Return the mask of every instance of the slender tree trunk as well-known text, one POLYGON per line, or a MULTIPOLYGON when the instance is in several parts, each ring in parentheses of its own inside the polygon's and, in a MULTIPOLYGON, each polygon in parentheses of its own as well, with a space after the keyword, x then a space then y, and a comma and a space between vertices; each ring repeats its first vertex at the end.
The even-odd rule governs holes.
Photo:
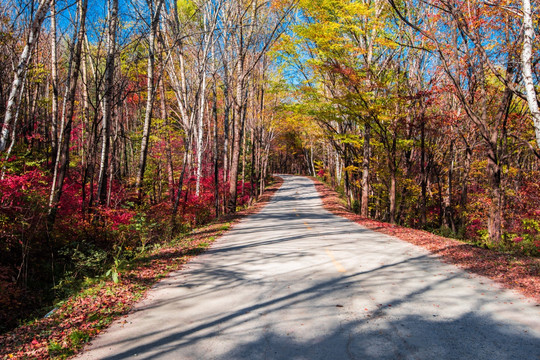
POLYGON ((98 179, 97 197, 101 205, 106 202, 107 174, 109 159, 110 133, 110 124, 112 117, 112 109, 114 85, 114 79, 116 48, 116 41, 118 17, 118 0, 109 0, 108 32, 107 39, 107 54, 105 68, 105 90, 103 98, 102 143, 100 161, 100 167, 98 179))
POLYGON ((229 81, 227 73, 227 69, 225 66, 224 71, 224 86, 223 90, 224 104, 224 131, 223 154, 223 176, 225 182, 229 179, 229 131, 229 121, 230 113, 231 105, 230 107, 229 88, 229 81))
POLYGON ((205 98, 206 88, 206 71, 203 69, 201 91, 200 96, 199 113, 197 125, 197 132, 196 147, 197 155, 196 162, 197 160, 196 168, 196 195, 199 196, 200 194, 200 185, 202 174, 202 164, 203 142, 203 134, 204 130, 203 123, 205 111, 205 105, 206 96, 205 98))
MULTIPOLYGON (((186 171, 190 166, 191 157, 189 151, 186 146, 186 152, 185 150, 183 161, 182 168, 177 189, 175 198, 173 206, 172 214, 173 224, 175 223, 175 219, 177 214, 179 205, 179 201, 181 196, 186 171)), ((186 144, 190 144, 192 140, 191 135, 185 136, 184 143, 186 144)))
POLYGON ((170 200, 172 204, 174 204, 175 194, 174 175, 172 153, 172 148, 170 132, 171 132, 170 126, 171 126, 168 114, 167 109, 165 98, 166 97, 165 88, 163 80, 163 74, 159 78, 160 98, 160 106, 161 116, 165 123, 167 128, 166 143, 166 155, 167 167, 168 191, 170 200))
POLYGON ((421 226, 423 229, 426 225, 427 220, 426 216, 427 198, 427 180, 425 158, 425 123, 423 118, 421 121, 421 159, 420 163, 421 177, 421 188, 420 221, 421 226))
POLYGON ((352 205, 350 194, 350 173, 347 169, 349 166, 349 153, 348 148, 345 144, 344 149, 344 165, 345 169, 344 174, 345 174, 344 179, 344 190, 347 201, 347 205, 350 209, 352 205))
POLYGON ((490 194, 491 204, 489 205, 488 222, 488 232, 490 240, 492 243, 496 244, 500 242, 502 237, 502 200, 501 177, 501 170, 499 164, 496 148, 491 148, 488 152, 488 156, 487 173, 490 184, 490 194))
POLYGON ((114 136, 112 137, 110 158, 109 167, 108 177, 109 177, 108 183, 109 185, 107 189, 106 204, 107 207, 110 207, 113 186, 113 182, 116 174, 117 154, 118 127, 119 120, 121 108, 118 112, 115 104, 113 107, 114 108, 113 113, 116 113, 115 120, 114 132, 114 136))
POLYGON ((450 145, 450 163, 448 171, 446 192, 444 198, 443 226, 450 228, 454 232, 456 231, 453 219, 452 195, 453 187, 453 178, 454 156, 454 142, 455 141, 451 140, 450 145))
POLYGON ((371 125, 367 122, 366 122, 364 130, 363 158, 362 163, 362 188, 361 211, 361 216, 365 217, 369 217, 369 192, 370 184, 369 180, 370 170, 371 144, 370 145, 371 131, 371 125))
POLYGON ((257 184, 256 177, 255 172, 256 174, 255 167, 255 155, 256 151, 255 140, 254 135, 255 129, 251 129, 251 136, 250 140, 251 144, 251 157, 250 178, 250 201, 254 200, 257 196, 256 192, 258 187, 257 184))
MULTIPOLYGON (((244 196, 245 190, 245 176, 246 156, 246 137, 248 136, 243 136, 242 143, 242 172, 241 179, 242 177, 241 192, 241 196, 244 196)), ((243 123, 243 127, 242 131, 245 135, 245 120, 243 123)))
POLYGON ((395 171, 392 171, 390 175, 391 177, 390 181, 389 194, 389 203, 390 201, 389 210, 389 222, 393 224, 395 224, 396 218, 395 220, 396 208, 396 176, 395 171))
POLYGON ((469 176, 471 168, 472 160, 472 150, 468 144, 466 144, 465 152, 465 156, 463 162, 463 176, 461 182, 460 208, 465 211, 468 201, 468 190, 469 176))
POLYGON ((83 42, 82 47, 82 57, 81 61, 82 79, 82 91, 83 113, 82 119, 83 125, 83 134, 82 141, 83 145, 82 148, 85 149, 84 143, 86 142, 89 144, 85 152, 81 155, 82 161, 82 167, 86 169, 89 158, 89 154, 91 146, 92 138, 92 132, 88 131, 90 124, 90 116, 89 99, 87 64, 87 55, 86 48, 83 42))
POLYGON ((57 41, 56 9, 56 0, 51 0, 51 73, 52 92, 53 92, 51 100, 52 104, 51 115, 51 127, 52 149, 52 153, 56 154, 58 142, 58 130, 57 126, 58 120, 58 75, 57 70, 58 66, 57 57, 57 49, 56 45, 57 41))
POLYGON ((522 0, 523 6, 523 38, 522 65, 523 81, 525 85, 527 100, 533 120, 535 131, 537 145, 540 149, 540 112, 538 104, 537 96, 534 84, 533 77, 531 60, 532 58, 532 48, 535 35, 532 17, 532 13, 530 0, 522 0))
POLYGON ((389 222, 393 224, 397 223, 396 222, 396 216, 397 194, 397 172, 396 149, 396 145, 397 139, 394 133, 394 135, 391 146, 391 150, 388 157, 390 177, 389 198, 389 222))
POLYGON ((217 100, 216 81, 214 80, 212 88, 213 107, 212 108, 212 117, 214 121, 214 192, 215 210, 216 218, 220 216, 219 185, 219 152, 218 121, 217 104, 217 100))
POLYGON ((137 193, 137 197, 139 201, 142 199, 142 189, 147 158, 150 133, 155 92, 154 80, 155 58, 155 46, 157 31, 163 0, 159 0, 155 9, 153 5, 153 0, 147 0, 148 8, 149 6, 151 16, 150 27, 148 55, 147 70, 147 98, 143 131, 141 142, 141 147, 136 185, 137 193))
POLYGON ((315 178, 316 174, 316 171, 314 165, 314 156, 313 143, 311 139, 310 140, 310 164, 312 173, 315 178))

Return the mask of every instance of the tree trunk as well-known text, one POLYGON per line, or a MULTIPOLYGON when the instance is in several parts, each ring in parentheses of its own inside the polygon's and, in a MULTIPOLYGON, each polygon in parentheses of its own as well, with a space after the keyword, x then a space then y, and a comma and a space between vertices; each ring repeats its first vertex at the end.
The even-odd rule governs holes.
POLYGON ((139 161, 138 173, 136 182, 137 196, 139 202, 142 198, 142 189, 148 151, 148 147, 151 125, 154 99, 155 93, 154 80, 155 58, 155 42, 161 9, 164 0, 158 0, 156 9, 153 8, 153 0, 147 0, 148 6, 150 10, 151 18, 148 55, 147 70, 147 98, 143 131, 141 142, 141 149, 139 161))
POLYGON ((212 105, 212 117, 214 121, 214 193, 215 209, 216 219, 220 214, 219 188, 219 151, 218 122, 217 95, 216 86, 216 81, 214 80, 212 88, 212 96, 213 100, 212 105))
POLYGON ((489 205, 488 224, 488 229, 489 239, 491 243, 498 244, 502 238, 502 200, 501 177, 501 170, 498 161, 496 152, 492 147, 488 152, 488 156, 487 173, 490 184, 490 196, 491 204, 489 205))
POLYGON ((224 82, 223 86, 224 114, 224 131, 223 154, 223 178, 226 182, 229 178, 229 131, 229 121, 231 105, 230 106, 229 90, 229 86, 228 71, 227 66, 224 66, 224 82))
POLYGON ((170 133, 171 130, 170 127, 171 126, 169 118, 165 99, 166 95, 165 90, 163 79, 163 74, 159 78, 160 96, 160 106, 161 116, 165 123, 167 128, 166 143, 166 152, 168 188, 169 197, 173 205, 175 197, 174 179, 174 175, 172 155, 172 149, 170 133))
POLYGON ((448 171, 446 192, 444 197, 443 226, 450 228, 454 232, 456 231, 453 216, 452 196, 453 186, 453 179, 454 157, 454 142, 455 141, 451 140, 450 145, 450 163, 448 171))
POLYGON ((51 127, 52 149, 52 153, 56 155, 58 143, 58 95, 58 79, 57 68, 58 68, 56 42, 57 40, 56 9, 56 0, 51 0, 51 73, 52 92, 53 92, 51 100, 51 127))
POLYGON ((251 156, 250 179, 250 202, 256 199, 257 195, 256 193, 258 186, 257 187, 255 164, 256 158, 255 154, 256 152, 255 137, 254 135, 255 129, 251 129, 251 136, 250 140, 251 144, 251 156))
POLYGON ((202 76, 202 83, 200 93, 199 113, 197 125, 197 130, 196 147, 197 155, 196 162, 197 160, 196 169, 196 195, 199 196, 200 194, 200 185, 202 174, 202 164, 203 142, 203 134, 204 130, 203 123, 205 111, 206 103, 205 105, 206 83, 206 69, 204 69, 202 76))
POLYGON ((533 24, 531 6, 530 0, 523 0, 523 38, 522 65, 523 81, 525 85, 527 100, 533 120, 535 131, 537 145, 540 149, 540 112, 538 104, 537 96, 534 84, 533 77, 531 60, 532 58, 532 48, 534 37, 535 37, 533 24))
MULTIPOLYGON (((243 136, 242 143, 242 172, 241 179, 242 177, 241 192, 241 197, 244 196, 245 190, 245 176, 246 156, 246 140, 247 136, 243 136)), ((245 135, 245 120, 243 123, 243 127, 242 131, 245 135)))
POLYGON ((362 183, 361 216, 365 217, 369 217, 369 188, 370 186, 369 181, 371 149, 370 141, 371 133, 371 126, 367 121, 365 125, 364 138, 363 150, 362 171, 362 183))
POLYGON ((107 39, 107 54, 105 68, 105 90, 103 100, 103 108, 102 141, 100 161, 100 167, 98 179, 97 197, 100 204, 104 204, 106 199, 107 177, 108 164, 109 162, 110 123, 112 116, 112 108, 114 85, 114 80, 117 25, 118 21, 118 0, 109 0, 108 32, 107 39))
POLYGON ((391 179, 390 178, 389 197, 389 222, 393 224, 395 224, 396 221, 395 217, 396 211, 396 174, 395 170, 391 170, 391 175, 390 173, 391 179))
POLYGON ((427 221, 426 215, 427 207, 427 179, 425 157, 425 123, 424 119, 421 119, 421 160, 420 164, 421 176, 421 193, 420 216, 420 224, 422 228, 425 228, 427 221))
POLYGON ((183 161, 182 168, 181 172, 174 202, 173 206, 172 215, 173 222, 174 224, 175 220, 178 210, 179 204, 179 200, 181 196, 186 169, 188 167, 189 157, 187 150, 185 151, 183 161))

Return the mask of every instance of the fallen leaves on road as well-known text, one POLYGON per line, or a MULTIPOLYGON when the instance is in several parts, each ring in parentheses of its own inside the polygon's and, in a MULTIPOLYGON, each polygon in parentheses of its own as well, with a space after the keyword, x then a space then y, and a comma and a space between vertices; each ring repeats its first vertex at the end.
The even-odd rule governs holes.
POLYGON ((394 225, 362 217, 348 210, 338 194, 316 179, 312 178, 321 197, 325 208, 335 214, 344 217, 372 230, 396 237, 400 239, 422 247, 439 256, 443 261, 452 263, 470 272, 490 278, 508 288, 516 290, 540 303, 540 259, 503 253, 470 245, 454 239, 445 238, 428 232, 394 225))

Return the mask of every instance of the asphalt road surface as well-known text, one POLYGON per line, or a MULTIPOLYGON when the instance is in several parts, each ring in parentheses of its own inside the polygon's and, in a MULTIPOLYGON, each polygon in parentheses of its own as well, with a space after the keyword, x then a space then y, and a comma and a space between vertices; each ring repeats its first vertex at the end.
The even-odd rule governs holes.
POLYGON ((540 307, 513 292, 502 289, 486 278, 469 274, 451 265, 442 263, 427 251, 395 238, 371 231, 345 219, 333 215, 323 209, 317 192, 310 179, 284 175, 285 182, 269 204, 259 213, 244 220, 216 242, 210 250, 193 260, 184 269, 161 281, 137 307, 134 312, 97 337, 80 357, 84 359, 331 359, 540 359, 540 307))

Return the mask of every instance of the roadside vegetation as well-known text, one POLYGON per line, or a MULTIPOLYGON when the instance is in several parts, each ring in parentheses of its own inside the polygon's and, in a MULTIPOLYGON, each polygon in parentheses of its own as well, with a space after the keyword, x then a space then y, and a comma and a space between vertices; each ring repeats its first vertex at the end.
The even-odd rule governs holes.
POLYGON ((128 313, 138 301, 142 299, 149 288, 158 281, 172 272, 179 269, 193 257, 205 251, 218 238, 239 220, 248 215, 258 212, 269 200, 282 183, 281 178, 274 178, 264 193, 256 203, 232 215, 224 216, 196 229, 171 238, 160 237, 159 241, 149 241, 132 250, 118 251, 115 259, 92 277, 88 276, 78 283, 77 287, 71 289, 71 293, 53 304, 52 309, 48 314, 30 318, 12 330, 0 335, 0 358, 5 359, 32 359, 67 358, 77 353, 93 337, 105 329, 115 320, 128 313))

